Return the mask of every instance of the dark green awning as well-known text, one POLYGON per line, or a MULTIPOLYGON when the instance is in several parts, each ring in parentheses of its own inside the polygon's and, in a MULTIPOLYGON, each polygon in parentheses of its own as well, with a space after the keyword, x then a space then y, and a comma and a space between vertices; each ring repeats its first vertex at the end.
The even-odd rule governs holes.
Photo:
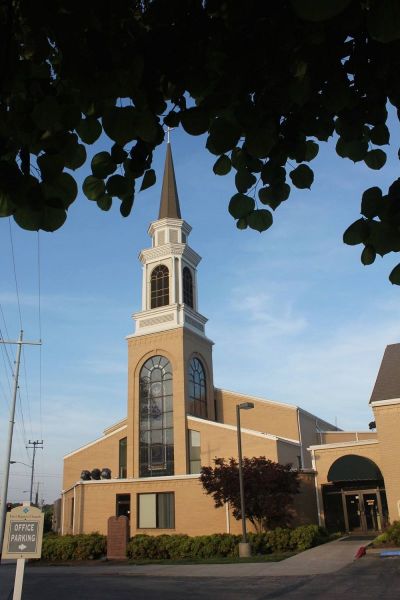
POLYGON ((367 458, 355 455, 347 455, 336 460, 329 469, 327 480, 331 482, 360 481, 370 480, 379 481, 384 480, 381 472, 377 465, 371 460, 367 458))

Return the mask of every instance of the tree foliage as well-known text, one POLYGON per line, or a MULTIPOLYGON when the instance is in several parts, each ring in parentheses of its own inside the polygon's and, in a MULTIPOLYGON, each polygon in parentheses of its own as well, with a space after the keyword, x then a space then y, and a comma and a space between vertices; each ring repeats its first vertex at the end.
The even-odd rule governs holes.
MULTIPOLYGON (((310 189, 315 176, 309 163, 318 155, 319 143, 335 137, 337 155, 354 162, 364 162, 370 169, 381 169, 387 160, 384 148, 389 142, 387 102, 400 109, 400 3, 396 0, 287 0, 133 0, 70 2, 63 0, 44 0, 38 5, 28 0, 0 0, 0 45, 3 69, 0 79, 0 216, 12 216, 23 229, 54 231, 62 225, 78 191, 73 173, 87 162, 86 146, 101 137, 106 147, 91 159, 91 173, 83 182, 83 193, 105 211, 118 199, 122 216, 131 213, 136 189, 146 189, 156 181, 152 165, 153 150, 164 140, 164 126, 181 127, 190 135, 207 134, 206 148, 215 156, 214 172, 221 176, 234 170, 236 191, 228 206, 240 229, 250 227, 261 232, 272 226, 272 212, 287 200, 293 188, 310 189)), ((345 232, 344 242, 363 245, 362 263, 371 265, 376 256, 400 250, 400 179, 392 184, 387 193, 375 187, 364 192, 360 218, 345 232)), ((392 283, 400 284, 400 265, 389 275, 392 283)))
MULTIPOLYGON (((242 463, 246 518, 253 524, 257 532, 288 524, 291 519, 290 510, 294 495, 299 491, 298 473, 292 469, 290 464, 283 465, 262 457, 244 458, 242 463)), ((202 467, 200 479, 207 494, 212 496, 216 507, 220 507, 227 503, 232 507, 235 519, 241 519, 241 511, 238 462, 232 457, 227 461, 221 457, 214 460, 215 467, 202 467)))

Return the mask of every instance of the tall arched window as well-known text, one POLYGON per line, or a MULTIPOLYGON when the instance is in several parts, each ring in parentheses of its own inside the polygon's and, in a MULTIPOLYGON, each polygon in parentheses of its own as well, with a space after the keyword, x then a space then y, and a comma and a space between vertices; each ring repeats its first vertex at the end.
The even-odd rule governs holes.
POLYGON ((206 378, 204 367, 198 358, 191 358, 189 365, 189 402, 188 413, 193 416, 204 418, 207 418, 207 401, 206 378))
POLYGON ((159 265, 154 268, 151 274, 151 308, 155 308, 167 305, 169 304, 169 272, 168 268, 164 265, 159 265))
POLYGON ((193 308, 193 280, 191 272, 188 267, 184 267, 183 272, 183 302, 192 308, 193 308))
POLYGON ((140 420, 139 435, 140 441, 139 460, 140 464, 139 469, 140 477, 146 477, 170 475, 174 474, 173 418, 172 375, 171 365, 164 356, 152 356, 143 366, 140 372, 140 420))

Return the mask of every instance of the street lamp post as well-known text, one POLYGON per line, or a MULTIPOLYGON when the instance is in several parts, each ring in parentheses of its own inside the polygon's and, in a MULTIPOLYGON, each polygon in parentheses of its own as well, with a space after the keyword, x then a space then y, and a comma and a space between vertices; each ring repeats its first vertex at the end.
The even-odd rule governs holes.
POLYGON ((242 541, 239 545, 239 557, 247 557, 251 556, 251 552, 250 545, 247 541, 246 522, 245 507, 244 488, 243 481, 242 458, 241 427, 240 416, 240 410, 248 410, 254 408, 254 403, 250 402, 245 402, 240 404, 236 405, 237 429, 238 458, 239 470, 240 501, 242 522, 242 541))

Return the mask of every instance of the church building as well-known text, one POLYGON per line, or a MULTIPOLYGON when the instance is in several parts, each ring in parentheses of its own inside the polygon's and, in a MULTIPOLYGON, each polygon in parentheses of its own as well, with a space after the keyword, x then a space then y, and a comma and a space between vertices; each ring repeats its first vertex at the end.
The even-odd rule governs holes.
MULTIPOLYGON (((301 487, 293 508, 293 523, 328 523, 357 530, 351 498, 364 498, 356 484, 366 486, 365 506, 373 506, 375 530, 380 528, 387 508, 382 474, 378 468, 364 480, 355 483, 353 470, 360 466, 352 464, 348 467, 350 480, 343 480, 343 468, 334 480, 329 474, 334 462, 351 453, 379 462, 376 452, 368 450, 378 445, 376 432, 345 432, 297 406, 253 397, 214 387, 212 353, 213 343, 206 335, 206 318, 199 310, 197 271, 201 258, 189 244, 191 228, 181 215, 170 144, 168 142, 158 219, 152 222, 148 230, 152 246, 141 251, 139 257, 143 270, 141 311, 134 314, 135 332, 127 336, 128 356, 128 383, 127 418, 106 428, 101 437, 66 455, 64 461, 61 521, 61 534, 76 534, 96 531, 106 533, 109 516, 128 515, 131 536, 137 534, 183 533, 193 535, 229 532, 240 533, 240 523, 234 519, 229 506, 216 509, 212 498, 206 495, 199 480, 200 467, 212 465, 216 457, 237 457, 236 405, 252 402, 255 408, 241 412, 241 432, 244 457, 263 456, 283 464, 289 463, 300 473, 301 487)), ((385 402, 386 413, 392 405, 385 402)), ((368 525, 365 520, 358 527, 368 525)))

